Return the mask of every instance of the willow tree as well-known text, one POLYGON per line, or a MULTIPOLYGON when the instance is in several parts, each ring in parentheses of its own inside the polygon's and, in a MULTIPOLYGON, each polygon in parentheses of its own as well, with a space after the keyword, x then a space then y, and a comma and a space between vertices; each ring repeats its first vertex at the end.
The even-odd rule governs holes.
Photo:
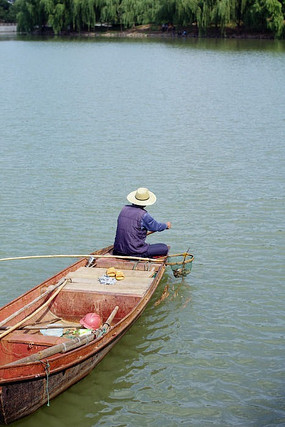
POLYGON ((122 0, 102 0, 99 2, 100 12, 100 22, 111 23, 116 25, 118 24, 122 27, 122 0))
POLYGON ((41 30, 44 25, 46 24, 47 16, 45 12, 44 8, 40 0, 16 0, 15 6, 17 11, 17 15, 16 15, 18 31, 23 32, 33 32, 37 28, 41 30))
POLYGON ((211 2, 208 0, 204 0, 206 1, 200 1, 198 5, 197 12, 197 23, 200 35, 201 34, 205 34, 211 23, 212 13, 211 2))
POLYGON ((225 35, 225 29, 226 25, 230 23, 232 19, 234 10, 236 8, 232 7, 234 1, 230 0, 217 0, 217 1, 212 10, 211 15, 211 19, 214 24, 215 24, 217 28, 219 25, 221 32, 221 34, 225 35))
POLYGON ((47 16, 47 23, 53 30, 56 35, 63 31, 67 31, 70 27, 71 21, 70 11, 71 5, 71 0, 40 0, 41 4, 44 9, 47 16))
POLYGON ((177 24, 177 0, 160 0, 159 2, 159 6, 157 12, 157 22, 162 23, 173 23, 177 24))
POLYGON ((267 27, 270 31, 272 31, 274 35, 276 38, 280 38, 284 32, 285 27, 284 25, 285 15, 283 14, 281 1, 276 0, 264 0, 264 4, 265 16, 267 27))
POLYGON ((96 5, 96 0, 73 0, 73 25, 76 30, 80 31, 86 27, 90 32, 91 27, 94 27, 96 22, 96 15, 95 11, 96 5))
POLYGON ((284 30, 284 15, 282 9, 282 5, 280 1, 276 0, 251 0, 251 5, 247 9, 244 15, 244 21, 247 26, 252 29, 258 31, 263 31, 268 30, 273 33, 276 38, 281 37, 284 30))
POLYGON ((147 0, 136 0, 136 5, 137 23, 140 24, 151 24, 156 22, 157 15, 159 10, 159 1, 147 0))
POLYGON ((235 20, 238 26, 241 26, 245 15, 246 15, 247 10, 250 8, 252 0, 236 0, 235 5, 235 14, 236 18, 235 20))
POLYGON ((1 21, 4 22, 15 23, 16 19, 16 9, 14 5, 6 0, 0 0, 0 23, 1 21))
POLYGON ((91 27, 95 28, 96 19, 96 15, 95 11, 96 5, 96 0, 85 0, 84 2, 84 6, 82 9, 82 18, 83 24, 87 26, 88 30, 89 32, 91 28, 91 27))
POLYGON ((137 4, 136 0, 122 0, 121 6, 122 10, 122 22, 125 27, 129 28, 135 26, 137 23, 137 4))
POLYGON ((198 4, 199 4, 198 0, 177 0, 176 4, 177 12, 178 24, 185 26, 187 25, 191 25, 195 22, 197 21, 198 4))
POLYGON ((63 30, 64 26, 65 5, 61 3, 57 3, 59 4, 56 4, 52 12, 50 13, 49 18, 49 25, 52 27, 55 34, 58 34, 63 30))

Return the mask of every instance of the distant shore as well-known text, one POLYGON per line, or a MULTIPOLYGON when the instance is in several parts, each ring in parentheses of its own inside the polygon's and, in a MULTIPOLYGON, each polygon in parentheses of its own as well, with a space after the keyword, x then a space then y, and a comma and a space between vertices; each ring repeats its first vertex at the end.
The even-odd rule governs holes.
POLYGON ((178 29, 174 28, 169 31, 155 30, 147 25, 140 26, 127 30, 116 30, 108 29, 81 33, 78 35, 82 35, 90 37, 104 37, 115 38, 119 37, 126 38, 165 38, 169 39, 174 38, 211 38, 224 39, 222 38, 231 39, 274 39, 273 33, 260 33, 247 30, 246 29, 237 27, 233 28, 226 28, 223 34, 221 34, 220 29, 213 28, 208 30, 205 34, 201 35, 195 26, 178 29))
MULTIPOLYGON (((172 28, 169 30, 156 29, 149 25, 142 25, 131 29, 125 30, 115 29, 111 27, 107 28, 98 26, 95 30, 78 32, 71 31, 60 33, 59 36, 70 36, 75 37, 79 36, 88 37, 124 38, 160 38, 171 39, 180 38, 184 39, 191 38, 231 39, 274 39, 273 33, 267 32, 259 33, 240 27, 236 27, 226 28, 222 34, 219 28, 210 28, 203 34, 199 34, 198 28, 195 26, 180 28, 172 28)), ((2 24, 0 27, 0 33, 16 33, 16 24, 2 24)), ((33 35, 53 36, 55 34, 49 29, 45 29, 45 31, 35 31, 33 35)))

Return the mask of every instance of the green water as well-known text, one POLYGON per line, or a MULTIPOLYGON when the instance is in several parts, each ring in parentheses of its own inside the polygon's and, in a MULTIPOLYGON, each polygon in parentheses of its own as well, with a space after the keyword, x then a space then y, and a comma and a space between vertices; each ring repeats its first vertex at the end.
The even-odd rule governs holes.
MULTIPOLYGON (((158 221, 171 221, 174 228, 149 238, 151 242, 162 241, 171 245, 171 254, 189 249, 196 256, 192 272, 184 281, 176 280, 169 270, 144 314, 129 332, 89 376, 28 418, 15 422, 15 426, 139 426, 285 426, 284 309, 284 236, 285 43, 261 40, 165 40, 33 39, 2 36, 0 40, 0 83, 1 105, 0 125, 1 233, 0 257, 47 254, 86 253, 113 243, 117 216, 127 194, 139 186, 146 186, 157 195, 158 202, 148 209, 158 221), (167 286, 170 295, 159 304, 155 304, 167 286)), ((72 261, 50 259, 4 263, 0 264, 0 303, 4 304, 58 271, 72 261)))

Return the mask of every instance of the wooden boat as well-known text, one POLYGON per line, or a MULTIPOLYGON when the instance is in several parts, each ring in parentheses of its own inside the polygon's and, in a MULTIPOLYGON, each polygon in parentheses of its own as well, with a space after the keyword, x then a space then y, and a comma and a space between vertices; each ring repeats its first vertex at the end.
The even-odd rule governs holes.
POLYGON ((93 253, 90 257, 83 258, 0 309, 0 424, 8 424, 33 412, 53 398, 84 377, 95 367, 140 316, 157 287, 165 271, 166 257, 158 259, 148 259, 124 257, 112 257, 111 252, 112 246, 93 253), (78 331, 82 332, 80 320, 86 314, 95 312, 102 317, 102 325, 94 331, 86 330, 87 334, 80 336, 78 331), (103 284, 99 281, 110 267, 123 272, 124 278, 112 285, 103 284), (60 337, 56 331, 64 332, 60 337), (45 335, 51 329, 52 335, 45 335))

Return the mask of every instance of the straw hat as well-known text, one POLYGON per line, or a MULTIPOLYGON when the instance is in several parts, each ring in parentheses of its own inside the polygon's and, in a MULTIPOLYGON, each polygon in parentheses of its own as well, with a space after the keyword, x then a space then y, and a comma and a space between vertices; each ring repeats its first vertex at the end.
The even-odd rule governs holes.
POLYGON ((146 206, 154 204, 156 201, 156 196, 146 188, 138 188, 138 189, 128 194, 127 199, 130 203, 141 206, 146 206))

